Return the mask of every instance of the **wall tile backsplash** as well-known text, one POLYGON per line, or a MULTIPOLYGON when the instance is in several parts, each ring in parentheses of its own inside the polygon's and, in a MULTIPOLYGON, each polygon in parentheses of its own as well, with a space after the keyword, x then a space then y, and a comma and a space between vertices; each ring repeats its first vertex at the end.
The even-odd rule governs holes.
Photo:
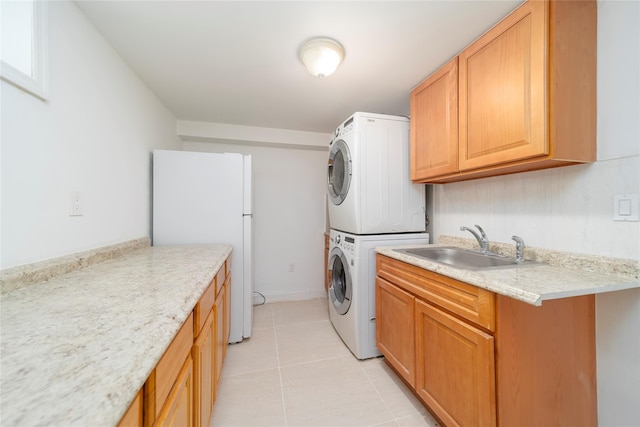
POLYGON ((477 223, 484 228, 490 240, 501 242, 511 242, 511 236, 515 234, 523 238, 528 245, 542 248, 628 259, 640 259, 640 222, 613 222, 613 194, 640 193, 640 155, 589 164, 434 186, 434 238, 443 234, 469 237, 459 230, 461 225, 471 226, 477 223))

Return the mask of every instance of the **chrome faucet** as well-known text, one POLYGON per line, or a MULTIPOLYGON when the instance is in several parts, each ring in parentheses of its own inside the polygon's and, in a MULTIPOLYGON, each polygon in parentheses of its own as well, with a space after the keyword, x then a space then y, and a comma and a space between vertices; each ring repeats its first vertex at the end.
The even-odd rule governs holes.
POLYGON ((524 261, 524 257, 523 252, 525 245, 524 241, 523 239, 519 237, 514 235, 511 239, 515 241, 516 245, 516 262, 521 263, 525 262, 524 261))
POLYGON ((474 225, 478 230, 481 233, 479 234, 474 230, 470 228, 464 226, 460 227, 460 231, 469 231, 476 239, 481 248, 482 254, 488 254, 488 249, 489 241, 483 229, 478 225, 474 225))

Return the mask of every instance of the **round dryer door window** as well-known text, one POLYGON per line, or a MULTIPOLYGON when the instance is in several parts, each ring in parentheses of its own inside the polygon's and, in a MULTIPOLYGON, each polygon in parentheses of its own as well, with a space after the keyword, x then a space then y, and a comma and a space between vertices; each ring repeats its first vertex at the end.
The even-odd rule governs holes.
POLYGON ((329 289, 329 295, 333 306, 338 314, 343 315, 347 313, 350 307, 352 296, 352 280, 348 263, 344 254, 341 249, 336 247, 332 251, 330 256, 329 267, 332 272, 331 277, 331 283, 329 289))
POLYGON ((327 174, 328 182, 328 191, 329 197, 334 205, 340 205, 344 200, 348 193, 351 181, 351 158, 348 147, 343 140, 333 142, 329 155, 327 174))

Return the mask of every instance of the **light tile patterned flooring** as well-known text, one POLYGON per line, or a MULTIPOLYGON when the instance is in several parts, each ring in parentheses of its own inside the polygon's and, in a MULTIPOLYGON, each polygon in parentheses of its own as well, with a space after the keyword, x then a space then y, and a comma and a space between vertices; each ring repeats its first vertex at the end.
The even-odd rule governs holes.
POLYGON ((330 323, 326 298, 309 300, 266 304, 254 307, 254 329, 250 339, 228 347, 218 396, 213 412, 211 427, 234 426, 378 426, 382 427, 403 426, 439 426, 415 397, 380 358, 358 361, 343 343, 330 323))

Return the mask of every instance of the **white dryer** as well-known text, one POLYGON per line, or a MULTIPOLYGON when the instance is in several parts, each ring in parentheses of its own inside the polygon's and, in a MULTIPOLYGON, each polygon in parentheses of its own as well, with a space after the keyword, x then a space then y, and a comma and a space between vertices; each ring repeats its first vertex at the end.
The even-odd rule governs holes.
POLYGON ((328 272, 331 282, 328 292, 328 300, 330 319, 336 331, 357 359, 366 359, 381 355, 376 346, 375 301, 376 256, 375 248, 381 246, 420 245, 429 244, 429 235, 425 233, 370 235, 356 235, 331 229, 330 234, 328 272))
POLYGON ((412 183, 410 179, 409 144, 409 121, 406 117, 357 112, 335 129, 330 145, 327 174, 328 180, 328 207, 330 228, 356 234, 371 234, 417 232, 425 232, 425 202, 424 185, 412 183))

